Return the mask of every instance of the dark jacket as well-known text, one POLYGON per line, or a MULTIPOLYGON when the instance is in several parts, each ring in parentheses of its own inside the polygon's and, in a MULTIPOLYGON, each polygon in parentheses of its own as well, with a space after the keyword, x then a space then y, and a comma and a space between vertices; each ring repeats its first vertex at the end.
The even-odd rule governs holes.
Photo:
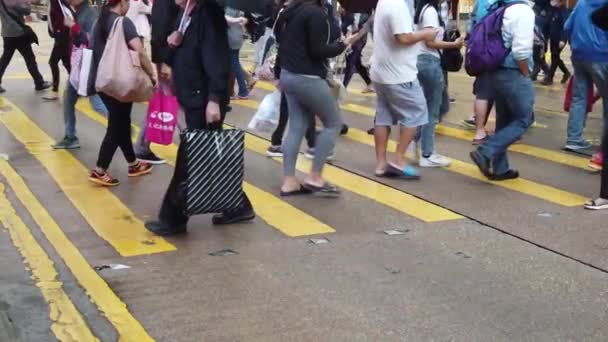
MULTIPOLYGON (((327 77, 327 59, 335 57, 342 53, 347 48, 343 42, 331 42, 331 24, 325 9, 319 6, 304 2, 297 2, 286 8, 279 18, 275 30, 275 35, 279 44, 279 57, 281 68, 297 74, 312 75, 323 78, 327 77)), ((339 34, 339 26, 337 29, 339 34)))
POLYGON ((169 62, 173 69, 173 77, 175 92, 179 102, 183 107, 189 110, 201 108, 202 111, 209 101, 217 101, 224 112, 228 103, 229 97, 228 88, 230 51, 228 46, 227 31, 228 27, 224 17, 224 9, 212 1, 206 1, 197 5, 192 12, 190 25, 186 31, 181 45, 173 51, 169 62))
MULTIPOLYGON (((50 18, 48 18, 49 22, 49 34, 53 37, 64 35, 67 35, 70 31, 68 27, 65 26, 64 21, 64 15, 60 3, 61 0, 50 0, 50 18)), ((64 8, 70 11, 74 16, 74 14, 69 5, 64 5, 64 8)))
POLYGON ((564 32, 564 25, 568 17, 569 13, 567 8, 563 7, 557 7, 549 6, 547 9, 547 21, 546 25, 545 36, 551 41, 555 43, 562 41, 566 42, 567 38, 564 32))
POLYGON ((174 0, 155 0, 151 15, 151 24, 152 28, 151 33, 151 52, 152 62, 157 64, 164 63, 168 61, 170 49, 167 43, 167 38, 176 28, 178 15, 180 11, 174 0))
POLYGON ((73 45, 74 46, 86 45, 90 46, 92 45, 91 38, 93 31, 94 26, 98 17, 98 13, 96 9, 90 6, 89 1, 85 0, 75 11, 75 24, 72 28, 71 33, 71 37, 73 45))

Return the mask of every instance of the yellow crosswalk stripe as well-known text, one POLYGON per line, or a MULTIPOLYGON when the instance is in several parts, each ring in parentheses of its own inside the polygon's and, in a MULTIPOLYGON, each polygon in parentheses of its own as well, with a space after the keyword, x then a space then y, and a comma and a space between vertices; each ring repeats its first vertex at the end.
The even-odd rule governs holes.
MULTIPOLYGON (((525 144, 514 144, 508 149, 511 151, 516 152, 537 158, 561 164, 568 166, 588 170, 588 159, 561 152, 547 149, 525 144)), ((442 135, 461 140, 468 141, 472 141, 474 137, 474 133, 460 129, 438 124, 436 127, 436 133, 442 135)), ((375 117, 375 110, 368 107, 350 103, 341 106, 343 110, 371 117, 375 117)))
MULTIPOLYGON (((57 279, 58 275, 53 263, 42 247, 38 243, 26 225, 18 215, 6 196, 4 185, 0 183, 0 221, 8 231, 13 243, 24 259, 36 285, 40 290, 49 308, 52 332, 59 341, 98 341, 87 325, 79 312, 65 292, 61 281, 57 279)), ((7 162, 0 160, 0 168, 7 162)))
MULTIPOLYGON (((484 176, 479 171, 475 165, 452 159, 452 164, 446 169, 456 173, 498 186, 534 197, 548 201, 556 204, 570 207, 583 205, 588 200, 585 197, 549 186, 521 178, 511 180, 496 182, 490 181, 484 176)), ((374 146, 374 141, 373 137, 358 129, 350 128, 347 138, 370 146, 374 146)), ((397 142, 390 140, 387 147, 391 150, 396 150, 397 142)))
POLYGON ((97 234, 115 248, 118 253, 123 256, 132 256, 174 251, 175 247, 164 239, 153 234, 146 230, 142 221, 109 190, 105 188, 92 186, 87 180, 88 170, 71 154, 64 150, 52 150, 51 145, 55 142, 39 126, 30 119, 14 104, 4 98, 5 105, 9 105, 10 109, 4 111, 0 116, 0 120, 18 141, 25 145, 30 154, 36 158, 48 172, 71 202, 78 210, 97 234))
MULTIPOLYGON (((77 248, 66 236, 61 228, 34 195, 19 175, 6 161, 0 160, 0 173, 6 180, 19 200, 30 214, 45 236, 92 301, 115 328, 118 334, 118 341, 146 342, 154 340, 147 333, 143 327, 132 315, 128 310, 126 304, 120 300, 107 284, 92 268, 77 248)), ((89 338, 74 333, 57 340, 64 341, 96 341, 95 337, 89 338)), ((34 241, 22 239, 22 243, 28 246, 33 246, 34 241)), ((7 212, 0 203, 0 215, 6 215, 7 212)), ((36 261, 42 260, 42 255, 38 254, 36 261)), ((64 311, 52 311, 56 314, 63 314, 64 311)), ((24 232, 25 227, 21 227, 19 231, 24 232)), ((57 285, 50 282, 43 285, 57 285)), ((71 316, 67 316, 63 319, 67 319, 71 316)))
MULTIPOLYGON (((295 237, 331 233, 336 232, 333 228, 306 213, 271 194, 245 182, 244 189, 252 202, 257 215, 261 218, 268 224, 288 236, 295 237)), ((93 120, 105 126, 107 122, 103 116, 94 111, 89 102, 81 99, 77 104, 77 109, 84 114, 93 120)), ((177 155, 177 147, 174 143, 168 146, 155 145, 154 150, 159 156, 168 161, 169 164, 174 166, 174 161, 177 155)), ((132 125, 135 135, 139 132, 139 127, 132 125)))
MULTIPOLYGON (((426 222, 435 222, 459 219, 464 217, 451 211, 382 184, 343 170, 331 165, 326 165, 324 169, 324 177, 330 182, 346 190, 375 201, 411 216, 415 217, 426 222)), ((247 133, 246 140, 246 147, 251 150, 259 154, 264 155, 269 142, 247 133)), ((297 169, 302 172, 308 172, 311 166, 310 162, 301 155, 297 163, 297 169)), ((253 109, 257 109, 258 103, 251 100, 233 101, 233 104, 253 109)))
MULTIPOLYGON (((489 183, 525 194, 564 206, 579 206, 585 203, 587 198, 579 195, 520 178, 519 179, 497 182, 490 181, 481 174, 475 165, 467 163, 457 160, 453 160, 452 165, 447 169, 454 172, 489 183)), ((373 137, 362 131, 351 127, 346 137, 354 141, 370 146, 374 147, 374 141, 373 137)), ((257 109, 258 103, 255 101, 247 100, 245 101, 234 101, 234 103, 253 109, 257 109)), ((388 145, 389 150, 395 150, 396 146, 395 142, 391 140, 388 145)))

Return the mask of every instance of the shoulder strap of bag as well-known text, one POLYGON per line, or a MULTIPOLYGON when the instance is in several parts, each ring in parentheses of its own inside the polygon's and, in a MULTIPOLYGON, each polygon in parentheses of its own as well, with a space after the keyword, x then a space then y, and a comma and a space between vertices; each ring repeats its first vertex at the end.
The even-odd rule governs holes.
POLYGON ((19 20, 17 16, 10 12, 5 3, 4 0, 0 0, 0 3, 2 3, 3 8, 9 17, 17 23, 21 28, 25 30, 30 29, 30 27, 19 20))

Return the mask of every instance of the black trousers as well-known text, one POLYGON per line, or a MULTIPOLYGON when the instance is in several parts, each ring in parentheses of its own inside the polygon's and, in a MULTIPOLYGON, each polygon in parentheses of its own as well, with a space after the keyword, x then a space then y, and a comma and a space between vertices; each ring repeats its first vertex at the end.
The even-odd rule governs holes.
POLYGON ((18 51, 24 57, 28 71, 32 77, 36 86, 39 87, 44 83, 43 77, 39 71, 34 53, 32 49, 31 44, 25 36, 19 37, 7 37, 3 38, 3 43, 4 43, 2 56, 0 58, 0 83, 9 64, 15 52, 18 51))
MULTIPOLYGON (((286 98, 283 92, 281 95, 280 110, 280 114, 279 121, 277 127, 273 133, 271 137, 271 144, 274 146, 278 146, 282 145, 282 141, 288 121, 288 106, 286 98)), ((314 148, 315 146, 316 133, 315 126, 314 117, 312 117, 308 128, 305 135, 308 148, 314 148)))
MULTIPOLYGON (((173 176, 163 200, 159 216, 160 221, 172 227, 187 224, 189 218, 185 213, 185 198, 182 197, 181 193, 187 179, 187 159, 182 157, 186 155, 186 145, 180 142, 173 176)), ((205 109, 201 108, 184 108, 186 122, 188 129, 205 129, 220 130, 222 129, 225 113, 222 116, 221 122, 215 123, 208 125, 205 116, 205 109)), ((243 201, 241 207, 236 209, 234 213, 224 213, 230 215, 253 210, 252 205, 246 194, 243 191, 243 201)))
POLYGON ((559 48, 559 41, 550 40, 551 62, 551 64, 548 76, 549 79, 552 80, 558 67, 564 75, 569 75, 570 72, 561 58, 562 49, 559 48))
POLYGON ((355 44, 352 48, 352 52, 346 56, 346 65, 343 82, 343 86, 347 87, 351 80, 356 70, 363 79, 367 85, 371 85, 371 80, 369 74, 369 70, 363 65, 362 58, 362 52, 366 44, 355 44))
POLYGON ((119 147, 128 163, 134 163, 136 160, 131 138, 131 117, 132 103, 123 103, 108 95, 101 93, 99 95, 107 109, 109 114, 108 119, 108 126, 103 140, 100 149, 97 163, 97 167, 107 170, 116 151, 119 147))
POLYGON ((543 71, 544 75, 548 76, 550 68, 547 64, 545 59, 544 50, 542 46, 534 46, 533 50, 534 68, 533 66, 532 78, 535 80, 541 70, 543 71))
POLYGON ((54 39, 54 45, 50 56, 49 63, 52 75, 52 91, 58 91, 60 81, 60 77, 59 62, 62 62, 68 74, 71 72, 71 66, 70 62, 71 54, 69 33, 65 33, 57 34, 54 39))

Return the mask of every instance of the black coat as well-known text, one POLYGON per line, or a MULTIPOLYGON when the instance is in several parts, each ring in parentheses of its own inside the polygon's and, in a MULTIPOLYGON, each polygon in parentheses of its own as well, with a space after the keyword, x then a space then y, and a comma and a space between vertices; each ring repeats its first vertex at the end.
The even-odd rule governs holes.
POLYGON ((152 63, 166 63, 170 52, 167 42, 167 38, 176 28, 176 22, 180 8, 176 5, 174 0, 155 0, 151 15, 151 47, 152 63))
POLYGON ((225 112, 229 99, 228 87, 230 51, 228 43, 227 32, 228 28, 224 15, 224 9, 212 1, 199 3, 192 12, 190 25, 184 35, 182 44, 172 52, 170 61, 173 71, 173 78, 176 95, 180 104, 188 110, 195 109, 204 109, 209 101, 214 101, 220 104, 221 110, 225 112))

